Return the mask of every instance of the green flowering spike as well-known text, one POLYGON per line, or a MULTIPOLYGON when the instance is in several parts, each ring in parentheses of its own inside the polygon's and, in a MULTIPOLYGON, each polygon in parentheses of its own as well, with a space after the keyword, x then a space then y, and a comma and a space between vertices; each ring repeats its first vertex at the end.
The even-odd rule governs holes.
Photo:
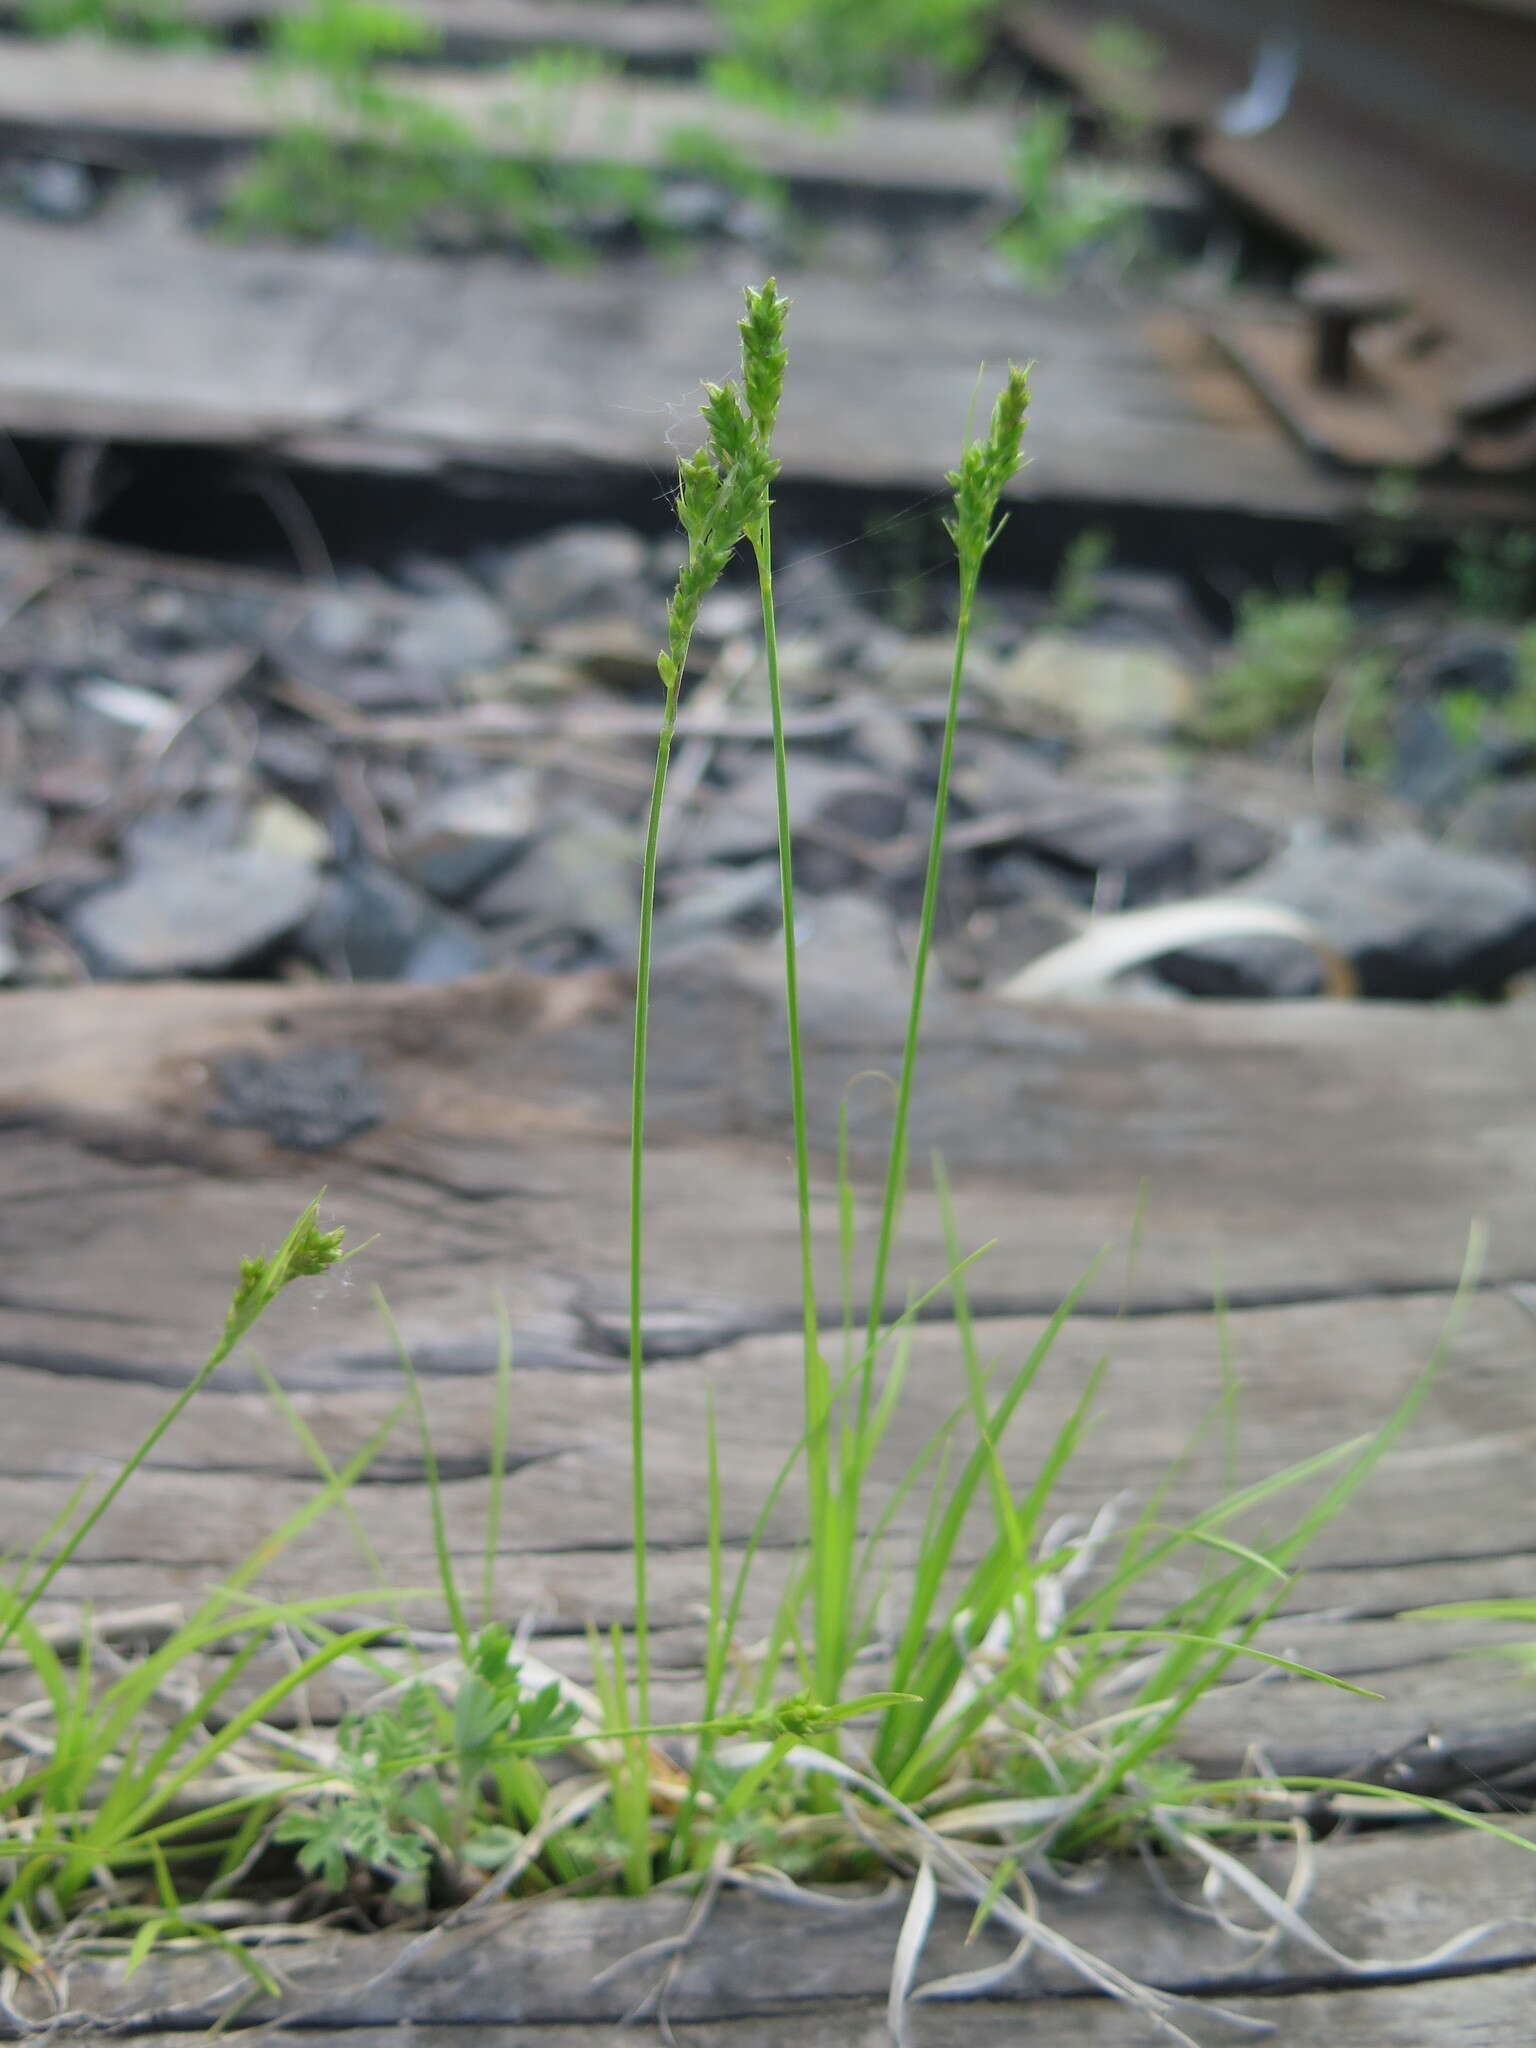
POLYGON ((802 1692, 775 1703, 764 1715, 765 1725, 778 1737, 802 1740, 817 1732, 824 1724, 825 1709, 806 1693, 802 1692))
POLYGON ((226 1331, 234 1331, 243 1326, 257 1314, 268 1291, 270 1267, 265 1254, 241 1259, 238 1281, 232 1295, 226 1321, 226 1331))
POLYGON ((342 1249, 344 1226, 326 1232, 318 1226, 318 1198, 302 1214, 284 1242, 275 1253, 241 1259, 239 1275, 226 1319, 224 1338, 226 1345, 251 1326, 281 1290, 295 1279, 319 1275, 348 1256, 342 1249))
POLYGON ((753 426, 743 409, 736 386, 707 384, 701 410, 706 424, 710 452, 721 471, 728 471, 740 464, 752 451, 754 440, 753 426))
POLYGON ((718 503, 722 479, 717 465, 708 447, 703 446, 679 463, 679 486, 676 501, 676 508, 680 524, 690 541, 698 539, 706 529, 718 503))
POLYGON ((986 439, 966 444, 959 467, 947 476, 955 494, 955 514, 944 522, 964 565, 976 569, 997 535, 997 510, 1003 491, 1023 464, 1022 443, 1029 405, 1029 368, 1010 364, 1005 384, 995 403, 986 439))
POLYGON ((736 442, 739 454, 722 473, 709 447, 680 463, 678 512, 690 546, 667 611, 667 647, 658 657, 658 673, 669 696, 677 692, 702 599, 723 574, 743 534, 762 520, 768 510, 770 484, 778 469, 775 459, 756 443, 732 388, 709 386, 704 413, 722 437, 736 442))
POLYGON ((770 277, 760 289, 745 288, 746 314, 739 324, 742 349, 742 381, 747 411, 758 439, 766 448, 774 433, 788 360, 784 337, 785 321, 791 302, 779 294, 775 280, 770 277))
POLYGON ((328 1231, 320 1230, 313 1216, 309 1216, 290 1249, 286 1270, 282 1276, 282 1285, 296 1278, 317 1276, 338 1262, 343 1256, 341 1247, 345 1232, 345 1226, 328 1231))
POLYGON ((995 403, 986 445, 989 474, 999 494, 1022 466, 1022 443, 1030 401, 1030 367, 1010 364, 1005 384, 995 403))
POLYGON ((759 524, 769 508, 769 491, 781 465, 761 446, 754 442, 724 480, 716 515, 716 530, 723 540, 728 535, 731 548, 748 529, 759 524))

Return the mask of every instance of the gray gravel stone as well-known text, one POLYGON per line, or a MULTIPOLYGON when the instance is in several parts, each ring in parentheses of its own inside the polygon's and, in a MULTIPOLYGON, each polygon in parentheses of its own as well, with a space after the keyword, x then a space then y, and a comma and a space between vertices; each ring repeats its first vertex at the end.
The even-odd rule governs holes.
MULTIPOLYGON (((1239 886, 1237 893, 1292 909, 1312 919, 1334 947, 1352 961, 1366 996, 1424 1001, 1460 993, 1495 993, 1511 978, 1536 967, 1536 877, 1521 863, 1451 850, 1405 832, 1373 844, 1353 845, 1322 839, 1299 841, 1239 886)), ((1317 993, 1321 971, 1304 946, 1258 939, 1208 945, 1167 957, 1159 966, 1164 976, 1195 994, 1258 997, 1290 997, 1317 993)))
POLYGON ((638 833, 594 807, 573 803, 549 822, 530 851, 473 897, 474 915, 491 925, 519 925, 527 939, 568 931, 596 943, 615 959, 633 955, 638 907, 641 849, 638 833))
POLYGON ((1536 776, 1524 776, 1486 785, 1473 793, 1452 818, 1448 836, 1456 842, 1481 852, 1514 856, 1536 865, 1536 776))
POLYGON ((777 859, 767 858, 741 865, 704 867, 670 879, 665 906, 657 919, 656 940, 658 948, 692 941, 701 934, 731 927, 765 929, 778 926, 781 883, 777 859))
POLYGON ((0 793, 0 875, 19 867, 32 860, 42 848, 46 835, 48 821, 42 808, 19 796, 0 793))
POLYGON ((1191 667, 1165 646, 1059 632, 1037 634, 998 673, 990 688, 1006 718, 1025 725, 1038 716, 1061 719, 1085 736, 1166 733, 1189 721, 1197 705, 1197 682, 1191 667))
POLYGON ((298 927, 318 902, 321 881, 313 867, 249 849, 208 852, 193 860, 152 862, 118 883, 91 893, 72 908, 67 919, 70 934, 99 973, 125 978, 190 973, 219 974, 246 963, 298 927))
POLYGON ((40 218, 57 222, 74 222, 86 219, 95 211, 99 201, 98 187, 89 169, 83 164, 67 159, 36 159, 23 167, 18 178, 20 195, 27 209, 40 218))
POLYGON ((501 595, 518 630, 524 632, 578 617, 592 609, 612 610, 616 591, 650 594, 647 582, 647 545, 640 535, 618 524, 573 525, 516 550, 506 559, 498 580, 501 595))
POLYGON ((652 615, 648 620, 610 611, 591 615, 549 628, 542 637, 542 648, 549 656, 573 666, 594 681, 616 688, 658 689, 656 660, 664 629, 662 603, 649 601, 652 615))
MULTIPOLYGON (((819 831, 861 840, 889 840, 905 829, 909 805, 904 789, 872 770, 807 754, 788 761, 788 790, 792 834, 813 836, 819 831)), ((702 816, 689 829, 685 847, 691 858, 749 860, 772 852, 777 846, 776 788, 773 763, 764 757, 727 791, 717 794, 702 816)), ((806 876, 807 887, 839 885, 830 883, 806 876)), ((844 880, 852 870, 845 861, 839 872, 844 880)))
POLYGON ((129 821, 120 831, 118 843, 120 855, 131 872, 195 864, 208 855, 229 853, 235 848, 246 823, 246 805, 234 795, 217 795, 147 811, 129 821))
POLYGON ((376 648, 385 634, 379 610, 358 591, 340 588, 317 599, 300 624, 296 637, 300 645, 332 660, 355 659, 376 648))
POLYGON ((986 816, 995 811, 1001 824, 1016 816, 1017 824, 1004 844, 1018 847, 1081 876, 1116 878, 1125 905, 1207 892, 1254 870, 1272 853, 1274 841, 1268 831, 1174 783, 1127 789, 1102 787, 1057 774, 1026 750, 988 745, 957 779, 961 793, 986 816))
POLYGON ((390 649, 391 665, 406 672, 421 671, 453 675, 491 664, 507 656, 513 645, 513 636, 504 612, 492 599, 470 586, 420 600, 405 619, 390 649))
POLYGON ((397 847, 402 868, 432 894, 448 902, 460 902, 483 886, 527 848, 538 821, 538 778, 528 770, 515 768, 445 788, 420 806, 397 847))
POLYGON ((365 981, 398 980, 427 985, 449 981, 487 968, 491 958, 479 935, 461 920, 453 918, 405 878, 374 862, 359 860, 327 879, 316 907, 298 936, 301 948, 320 968, 341 978, 365 981))

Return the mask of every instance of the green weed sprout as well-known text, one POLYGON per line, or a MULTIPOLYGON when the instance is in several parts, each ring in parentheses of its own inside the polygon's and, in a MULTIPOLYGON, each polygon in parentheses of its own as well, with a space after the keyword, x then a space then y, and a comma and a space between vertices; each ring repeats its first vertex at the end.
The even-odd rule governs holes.
POLYGON ((1075 176, 1069 164, 1072 134, 1071 112, 1063 103, 1044 101, 1034 107, 1019 128, 1011 156, 1016 211, 995 239, 999 251, 1029 285, 1042 291, 1056 288, 1076 252, 1115 239, 1131 247, 1138 222, 1138 209, 1113 187, 1092 181, 1091 166, 1075 176))
POLYGON ((311 5, 282 13, 270 33, 268 81, 281 95, 298 79, 318 88, 325 117, 315 118, 311 91, 302 114, 285 121, 232 192, 224 219, 231 233, 273 232, 320 240, 352 227, 396 245, 447 226, 456 234, 515 235, 546 261, 578 261, 589 252, 579 231, 583 218, 619 206, 645 230, 653 230, 659 185, 654 173, 639 165, 562 162, 556 142, 569 120, 568 93, 601 69, 601 60, 579 53, 543 52, 521 67, 522 98, 497 112, 510 131, 496 148, 474 124, 379 70, 385 61, 429 55, 442 45, 439 25, 387 0, 311 0, 311 5))
POLYGON ((1214 745, 1245 745, 1315 715, 1335 687, 1370 712, 1384 680, 1379 657, 1364 645, 1361 628, 1352 608, 1347 580, 1340 574, 1320 575, 1310 593, 1274 596, 1259 590, 1246 591, 1239 600, 1235 636, 1227 657, 1212 674, 1197 721, 1198 737, 1214 745))
POLYGON ((1091 619, 1100 604, 1097 580, 1109 564, 1113 554, 1113 535, 1104 527, 1088 527, 1079 532, 1064 550, 1052 590, 1051 613, 1054 623, 1068 630, 1079 628, 1091 619))
POLYGON ((178 0, 23 0, 22 21, 29 33, 48 38, 90 36, 112 42, 186 47, 200 44, 207 39, 183 12, 178 0))
POLYGON ((711 79, 721 91, 788 111, 813 107, 831 95, 878 95, 890 89, 906 66, 929 65, 949 73, 961 72, 981 54, 988 0, 715 0, 728 35, 728 54, 713 65, 711 79))

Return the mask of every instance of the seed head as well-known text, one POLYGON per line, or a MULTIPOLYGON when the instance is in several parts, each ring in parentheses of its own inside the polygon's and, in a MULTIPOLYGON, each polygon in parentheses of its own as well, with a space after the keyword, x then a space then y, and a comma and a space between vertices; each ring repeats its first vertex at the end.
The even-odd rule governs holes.
POLYGON ((720 472, 707 444, 679 462, 679 486, 676 501, 677 518, 691 543, 702 536, 715 513, 721 486, 720 472))
POLYGON ((739 324, 742 353, 742 381, 747 410, 757 436, 765 446, 771 442, 782 394, 788 358, 784 337, 785 322, 791 301, 781 296, 772 277, 760 289, 745 288, 746 314, 739 324))
POLYGON ((667 611, 667 646, 658 657, 658 673, 674 704, 703 598, 723 574, 742 535, 762 524, 768 514, 771 486, 779 466, 768 447, 784 377, 783 324, 787 306, 771 280, 759 290, 747 290, 747 315, 742 321, 742 386, 707 384, 701 410, 706 430, 705 445, 679 464, 678 517, 688 542, 688 553, 667 611))
POLYGON ((1002 493, 1023 464, 1022 443, 1029 405, 1029 368, 1010 364, 1006 381, 996 400, 985 439, 965 445, 959 468, 948 475, 955 494, 955 513, 945 523, 964 565, 977 568, 1000 529, 995 520, 1002 493))
POLYGON ((317 1276, 346 1257, 342 1250, 344 1227, 326 1231, 318 1225, 318 1203, 311 1203, 277 1252, 242 1258, 226 1321, 226 1336, 237 1334, 252 1324, 276 1294, 295 1279, 317 1276))
POLYGON ((710 454, 721 471, 727 471, 742 461, 754 442, 754 428, 743 408, 740 396, 734 384, 719 385, 705 385, 705 398, 701 409, 706 425, 710 454))

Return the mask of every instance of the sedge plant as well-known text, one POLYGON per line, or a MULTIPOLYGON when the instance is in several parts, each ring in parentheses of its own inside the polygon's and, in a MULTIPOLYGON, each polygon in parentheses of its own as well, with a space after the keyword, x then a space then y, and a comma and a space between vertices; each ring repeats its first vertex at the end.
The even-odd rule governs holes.
MULTIPOLYGON (((1010 366, 983 432, 961 448, 946 526, 956 566, 955 640, 907 1015, 867 1273, 863 1272, 846 1107, 834 1134, 840 1315, 825 1326, 813 1212, 813 1146, 797 952, 786 730, 773 578, 774 439, 787 371, 787 303, 772 281, 746 294, 738 380, 704 388, 702 445, 681 462, 676 509, 687 546, 658 659, 661 713, 642 861, 630 1103, 628 1333, 634 1629, 591 1642, 595 1695, 536 1661, 493 1608, 512 1383, 504 1329, 491 1434, 492 1491, 477 1629, 455 1575, 439 1468, 409 1356, 396 1338, 420 1439, 446 1633, 437 1666, 398 1657, 400 1600, 370 1552, 384 1622, 334 1626, 355 1595, 273 1603, 251 1591, 266 1562, 348 1493, 395 1418, 338 1470, 277 1388, 275 1394, 321 1478, 314 1498, 144 1659, 99 1684, 83 1632, 73 1671, 35 1615, 39 1601, 170 1427, 283 1288, 345 1256, 312 1205, 274 1256, 246 1261, 218 1344, 120 1472, 89 1505, 77 1498, 0 1581, 0 1643, 31 1665, 50 1733, 0 1720, 0 1958, 36 1964, 38 1916, 88 1912, 130 1937, 135 1960, 161 1935, 220 1934, 212 1908, 274 1843, 330 1894, 364 1873, 417 1909, 582 1883, 644 1891, 661 1876, 706 1876, 734 1859, 820 1879, 892 1866, 914 1877, 891 1993, 899 2012, 941 1890, 1187 2040, 1163 2000, 1065 1940, 1040 1917, 1038 1873, 1146 1843, 1180 1856, 1200 1875, 1229 1866, 1217 1837, 1262 1836, 1297 1819, 1277 1782, 1196 1785, 1176 1752, 1194 1706, 1241 1672, 1271 1671, 1363 1691, 1270 1650, 1264 1635, 1310 1547, 1407 1429, 1440 1369, 1445 1341, 1378 1431, 1243 1485, 1231 1470, 1215 1504, 1179 1519, 1169 1507, 1178 1468, 1138 1507, 1062 1512, 1061 1483, 1085 1451, 1108 1361, 1100 1361, 1019 1474, 1010 1435, 1098 1265, 1080 1277, 1022 1357, 989 1357, 968 1290, 978 1252, 964 1250, 940 1163, 933 1169, 946 1266, 925 1288, 897 1287, 911 1125, 969 630, 1006 495, 1023 462, 1029 372, 1010 366), (654 1722, 646 1451, 646 1097, 659 848, 691 644, 704 599, 741 549, 752 558, 760 601, 778 809, 784 996, 800 1292, 800 1424, 729 1574, 723 1462, 711 1405, 701 1466, 707 1507, 708 1617, 699 1715, 654 1722), (950 1413, 892 1480, 882 1467, 918 1330, 946 1302, 955 1387, 950 1413), (269 1718, 310 1676, 344 1659, 382 1688, 321 1747, 281 1735, 269 1718), (760 1642, 741 1640, 772 1516, 799 1492, 804 1522, 760 1642), (218 1668, 191 1705, 164 1712, 168 1679, 206 1651, 218 1668), (275 1628, 300 1648, 290 1670, 263 1686, 251 1667, 275 1628), (209 1773, 247 1742, 238 1789, 223 1793, 209 1773)), ((1189 1448, 1230 1446, 1235 1396, 1223 1329, 1221 1388, 1189 1448)), ((1247 1893, 1289 1927, 1293 1907, 1254 1881, 1247 1893)), ((1478 1274, 1475 1239, 1446 1336, 1478 1274)))
MULTIPOLYGON (((689 639, 701 598, 740 546, 757 571, 778 807, 785 1025, 799 1250, 802 1428, 750 1533, 730 1593, 724 1585, 720 1459, 711 1422, 707 1455, 711 1566, 704 1718, 685 1797, 676 1808, 665 1868, 704 1868, 762 1838, 749 1817, 804 1808, 830 1821, 850 1785, 865 1795, 861 1837, 917 1868, 925 1830, 938 1823, 990 1909, 1025 1886, 1032 1861, 1094 1854, 1213 1823, 1171 1750, 1192 1706, 1234 1673, 1268 1668, 1362 1692, 1266 1649, 1259 1634, 1290 1589, 1302 1553, 1353 1496, 1416 1412, 1440 1366, 1439 1351, 1380 1431, 1240 1488, 1183 1523, 1164 1518, 1164 1487, 1137 1516, 1061 1517, 1052 1498, 1089 1432, 1103 1371, 1096 1371, 1022 1487, 1004 1470, 1003 1440, 1093 1274, 1084 1275, 1020 1363, 983 1358, 967 1293, 968 1268, 939 1175, 951 1263, 932 1288, 898 1307, 888 1301, 908 1172, 908 1137, 970 625, 1004 495, 1022 465, 1029 373, 1010 367, 984 433, 963 447, 947 521, 958 585, 951 684, 942 725, 927 868, 870 1274, 859 1315, 846 1116, 838 1135, 842 1351, 835 1368, 824 1339, 812 1223, 812 1150, 799 989, 785 729, 773 593, 773 436, 786 373, 786 304, 772 281, 746 294, 739 382, 705 387, 703 447, 681 465, 677 508, 688 546, 660 662, 664 699, 642 881, 631 1139, 630 1389, 633 1436, 637 1719, 647 1721, 649 1649, 645 1554, 643 1221, 645 1072, 657 848, 689 639), (880 1448, 897 1410, 914 1319, 947 1292, 963 1386, 950 1417, 882 1500, 872 1485, 880 1448), (768 1520, 797 1473, 804 1474, 805 1535, 764 1644, 743 1660, 736 1637, 768 1520), (892 1606, 884 1556, 907 1508, 918 1509, 915 1561, 892 1606), (720 1741, 738 1700, 761 1725, 753 1739, 720 1741), (889 1689, 840 1707, 874 1658, 889 1689), (788 1702, 779 1696, 786 1664, 801 1686, 788 1702)), ((1227 1382, 1202 1430, 1230 1434, 1233 1390, 1227 1382)), ((630 1881, 638 1884, 656 1846, 649 1832, 631 1842, 630 1881)))

